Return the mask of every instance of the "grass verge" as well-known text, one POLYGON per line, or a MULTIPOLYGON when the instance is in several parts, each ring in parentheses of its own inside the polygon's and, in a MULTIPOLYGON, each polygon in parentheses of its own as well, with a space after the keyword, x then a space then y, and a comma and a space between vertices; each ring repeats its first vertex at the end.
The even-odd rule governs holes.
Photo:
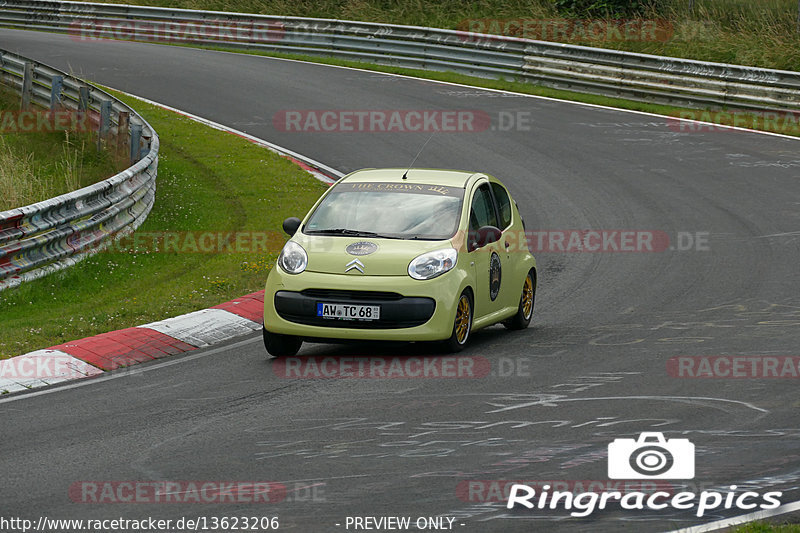
POLYGON ((753 522, 735 528, 731 530, 731 533, 800 533, 800 524, 775 524, 764 522, 753 522))
MULTIPOLYGON (((0 133, 0 211, 21 207, 81 188, 111 176, 127 166, 125 161, 112 155, 109 151, 96 149, 95 135, 89 132, 61 131, 31 131, 23 133, 0 133)), ((19 97, 0 85, 0 118, 1 131, 14 131, 20 129, 14 126, 20 122, 15 114, 19 108, 19 97)), ((35 113, 43 111, 36 108, 35 113)))
POLYGON ((0 358, 112 330, 128 327, 208 307, 262 288, 284 239, 278 232, 284 217, 303 214, 327 187, 284 158, 233 135, 221 132, 167 111, 112 93, 136 108, 159 133, 161 144, 156 203, 147 220, 132 237, 110 250, 101 252, 64 271, 0 292, 0 358), (202 252, 209 247, 223 252, 202 252), (157 252, 152 242, 158 235, 157 252), (267 234, 268 246, 260 239, 267 234))

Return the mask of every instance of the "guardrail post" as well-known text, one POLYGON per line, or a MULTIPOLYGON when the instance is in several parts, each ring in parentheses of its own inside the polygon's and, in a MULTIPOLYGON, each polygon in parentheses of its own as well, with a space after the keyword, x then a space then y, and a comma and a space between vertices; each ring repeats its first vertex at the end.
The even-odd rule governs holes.
POLYGON ((118 154, 123 153, 129 133, 129 112, 120 112, 119 114, 117 131, 116 142, 116 149, 118 154))
POLYGON ((85 112, 89 110, 89 87, 84 86, 79 87, 79 92, 78 111, 85 112))
POLYGON ((100 108, 100 118, 98 134, 98 149, 102 149, 102 141, 107 139, 110 128, 111 112, 112 104, 110 100, 101 101, 100 108))
POLYGON ((61 104, 61 100, 63 83, 63 76, 58 75, 54 75, 51 79, 50 109, 51 111, 55 111, 59 108, 61 104))
POLYGON ((21 105, 22 109, 29 109, 32 93, 32 87, 34 71, 33 64, 34 63, 26 61, 24 64, 21 97, 21 105))
POLYGON ((141 146, 139 155, 139 159, 141 159, 149 153, 151 148, 151 142, 152 136, 144 132, 143 131, 142 138, 143 141, 141 146))
POLYGON ((142 125, 138 124, 131 124, 130 129, 131 130, 130 137, 130 158, 131 164, 135 163, 139 160, 140 150, 140 146, 142 131, 142 125))

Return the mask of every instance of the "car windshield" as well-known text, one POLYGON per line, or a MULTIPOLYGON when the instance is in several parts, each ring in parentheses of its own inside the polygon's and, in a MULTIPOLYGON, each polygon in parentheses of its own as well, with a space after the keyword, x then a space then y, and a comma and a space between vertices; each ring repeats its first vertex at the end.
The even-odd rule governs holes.
POLYGON ((442 240, 454 236, 458 226, 464 189, 434 185, 413 183, 357 183, 339 183, 316 208, 302 231, 306 234, 361 236, 384 238, 432 240, 442 240))

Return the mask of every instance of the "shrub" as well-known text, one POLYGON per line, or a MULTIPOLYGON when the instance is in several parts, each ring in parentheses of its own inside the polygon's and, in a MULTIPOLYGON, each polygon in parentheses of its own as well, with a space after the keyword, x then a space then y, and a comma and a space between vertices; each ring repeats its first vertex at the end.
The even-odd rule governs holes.
POLYGON ((608 17, 631 16, 641 15, 658 10, 663 7, 665 0, 553 0, 558 11, 563 14, 573 16, 596 17, 608 17))

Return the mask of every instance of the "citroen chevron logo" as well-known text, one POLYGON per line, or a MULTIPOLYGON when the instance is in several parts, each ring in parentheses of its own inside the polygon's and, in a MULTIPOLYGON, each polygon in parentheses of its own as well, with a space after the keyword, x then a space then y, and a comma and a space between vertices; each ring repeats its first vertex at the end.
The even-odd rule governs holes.
POLYGON ((349 272, 350 270, 357 269, 360 273, 364 274, 364 265, 359 259, 355 259, 346 264, 345 272, 349 272))

